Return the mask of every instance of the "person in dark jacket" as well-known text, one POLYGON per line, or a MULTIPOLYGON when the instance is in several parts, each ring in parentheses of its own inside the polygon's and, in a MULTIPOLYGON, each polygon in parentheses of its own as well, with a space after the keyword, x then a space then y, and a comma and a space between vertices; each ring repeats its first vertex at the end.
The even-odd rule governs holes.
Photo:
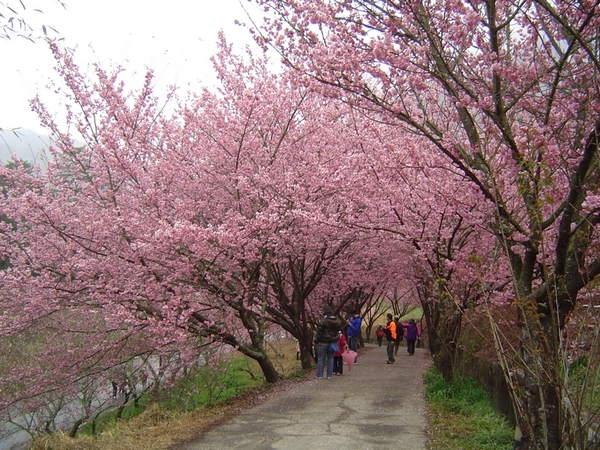
POLYGON ((324 315, 322 321, 318 324, 316 333, 314 338, 314 342, 317 347, 317 378, 322 380, 325 364, 325 360, 327 360, 327 379, 331 379, 333 374, 334 356, 334 352, 330 347, 330 343, 337 343, 339 336, 340 324, 336 318, 331 307, 325 306, 323 310, 324 315))
POLYGON ((395 357, 396 355, 397 357, 400 344, 403 339, 404 332, 404 328, 403 328, 401 323, 400 322, 400 317, 395 315, 394 320, 394 321, 396 325, 396 335, 397 333, 395 344, 395 357))

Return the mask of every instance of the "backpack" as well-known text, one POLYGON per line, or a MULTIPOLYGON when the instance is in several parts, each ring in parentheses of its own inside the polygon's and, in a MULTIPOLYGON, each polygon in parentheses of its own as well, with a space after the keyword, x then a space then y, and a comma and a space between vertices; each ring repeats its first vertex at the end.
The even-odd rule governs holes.
POLYGON ((387 328, 384 328, 384 331, 387 342, 392 341, 391 331, 387 328))
POLYGON ((399 321, 395 321, 396 327, 397 341, 402 341, 403 339, 404 334, 405 330, 404 328, 399 321))

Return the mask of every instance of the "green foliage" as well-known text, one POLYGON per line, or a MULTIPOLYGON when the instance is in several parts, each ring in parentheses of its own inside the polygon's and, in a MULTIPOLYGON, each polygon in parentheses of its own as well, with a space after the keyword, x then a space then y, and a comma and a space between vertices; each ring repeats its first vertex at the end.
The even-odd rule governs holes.
POLYGON ((132 402, 124 406, 119 418, 119 413, 117 409, 110 411, 88 421, 79 429, 79 434, 84 435, 95 435, 114 427, 121 421, 128 421, 142 413, 148 404, 148 396, 146 395, 139 399, 135 404, 132 402))
POLYGON ((494 410, 489 394, 473 380, 459 376, 451 383, 445 382, 439 373, 433 367, 425 375, 426 389, 425 393, 430 409, 430 427, 432 435, 432 441, 436 443, 436 448, 443 448, 447 450, 507 450, 512 448, 513 431, 505 418, 499 413, 494 410))
POLYGON ((203 366, 190 371, 187 375, 178 381, 168 392, 162 403, 167 409, 182 411, 191 411, 201 408, 211 406, 217 403, 222 402, 238 395, 248 388, 260 386, 263 382, 263 377, 256 374, 251 368, 249 359, 245 357, 236 357, 234 358, 224 358, 213 364, 203 366))
POLYGON ((580 406, 580 413, 589 417, 596 417, 596 421, 600 421, 600 387, 600 367, 594 361, 593 356, 591 364, 589 355, 579 355, 568 367, 568 382, 567 387, 570 398, 580 406))
POLYGON ((137 405, 132 403, 125 405, 121 412, 115 409, 87 422, 78 432, 82 435, 94 435, 114 427, 121 421, 127 421, 141 414, 148 406, 155 403, 168 410, 176 412, 191 411, 208 407, 227 400, 240 394, 247 389, 264 384, 262 376, 256 374, 256 370, 251 368, 251 361, 245 357, 237 356, 233 358, 230 356, 210 365, 206 365, 190 371, 173 385, 152 396, 145 395, 138 400, 137 405))
POLYGON ((587 355, 581 355, 572 362, 569 366, 569 375, 574 376, 585 374, 589 364, 587 355))

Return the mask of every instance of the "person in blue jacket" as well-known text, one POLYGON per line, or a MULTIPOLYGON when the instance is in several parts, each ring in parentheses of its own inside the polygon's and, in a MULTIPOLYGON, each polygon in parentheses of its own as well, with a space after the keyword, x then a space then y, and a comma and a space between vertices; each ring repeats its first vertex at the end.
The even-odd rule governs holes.
POLYGON ((361 328, 362 320, 360 316, 358 311, 354 310, 350 319, 348 321, 349 326, 347 332, 348 341, 348 345, 349 349, 358 353, 358 340, 361 332, 361 328))

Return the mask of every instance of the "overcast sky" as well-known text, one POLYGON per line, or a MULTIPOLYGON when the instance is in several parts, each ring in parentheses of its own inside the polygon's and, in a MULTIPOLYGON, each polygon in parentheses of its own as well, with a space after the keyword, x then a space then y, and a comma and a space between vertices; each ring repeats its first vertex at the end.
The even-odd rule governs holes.
MULTIPOLYGON (((130 73, 137 72, 136 80, 140 81, 147 67, 155 70, 156 82, 163 86, 174 84, 187 89, 199 85, 198 80, 208 85, 214 81, 210 56, 214 54, 218 31, 223 28, 228 38, 239 49, 253 41, 247 31, 234 24, 235 18, 248 23, 244 8, 257 18, 260 13, 254 4, 238 0, 171 0, 167 1, 137 0, 64 0, 67 6, 64 10, 55 0, 22 0, 28 10, 22 15, 36 26, 51 25, 57 29, 67 46, 76 49, 75 60, 83 69, 98 61, 107 69, 109 64, 124 66, 130 73), (43 14, 33 12, 34 7, 41 9, 43 14)), ((9 41, 0 39, 0 129, 22 127, 43 133, 37 117, 30 111, 28 101, 38 93, 47 105, 51 106, 59 99, 47 89, 50 78, 54 76, 54 62, 44 41, 33 42, 15 38, 9 41)), ((18 0, 11 0, 8 4, 19 5, 18 0)))

